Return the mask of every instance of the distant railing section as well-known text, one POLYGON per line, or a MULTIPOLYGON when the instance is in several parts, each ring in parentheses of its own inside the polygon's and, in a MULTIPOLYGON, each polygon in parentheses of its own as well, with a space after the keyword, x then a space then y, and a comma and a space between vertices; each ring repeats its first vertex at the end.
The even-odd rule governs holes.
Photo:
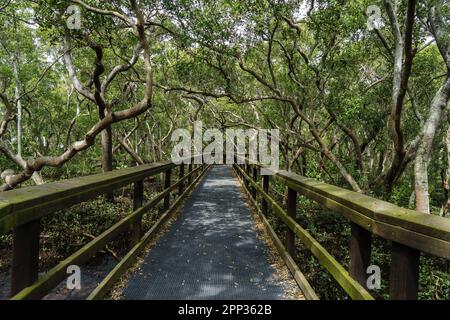
POLYGON ((328 271, 352 299, 373 299, 366 287, 367 275, 367 268, 370 264, 371 254, 372 234, 376 235, 392 242, 390 277, 390 299, 417 299, 418 295, 419 264, 420 252, 425 252, 440 257, 450 259, 450 220, 448 219, 399 207, 387 202, 285 171, 275 171, 273 176, 267 175, 260 176, 259 171, 263 166, 259 164, 250 164, 247 158, 244 164, 235 164, 234 168, 254 201, 257 205, 257 195, 260 195, 260 211, 264 217, 268 214, 270 208, 288 227, 284 246, 292 257, 295 252, 295 239, 298 238, 312 253, 323 267, 328 271), (298 193, 319 203, 341 214, 351 221, 350 259, 348 271, 316 240, 295 220, 298 193), (287 188, 287 208, 286 212, 269 194, 269 181, 272 177, 281 181, 287 188), (261 184, 257 181, 261 177, 261 184))
POLYGON ((127 230, 131 230, 132 236, 132 248, 128 253, 89 296, 88 299, 98 299, 104 296, 116 281, 127 269, 156 232, 167 220, 184 198, 201 178, 208 168, 205 164, 177 164, 168 161, 159 163, 148 164, 130 168, 76 178, 8 191, 0 193, 0 235, 12 231, 13 235, 11 278, 11 293, 12 299, 40 299, 44 297, 63 280, 68 276, 66 272, 68 266, 81 264, 87 261, 111 241, 127 230), (38 278, 40 223, 41 218, 104 194, 108 194, 113 190, 134 183, 133 202, 133 212, 96 237, 86 245, 38 278), (146 202, 144 198, 144 179, 159 174, 164 174, 164 181, 163 190, 146 202), (142 217, 163 200, 163 213, 152 227, 144 234, 142 228, 142 217), (176 182, 172 183, 171 174, 174 167, 179 167, 179 176, 176 182), (171 195, 176 191, 177 199, 171 204, 171 195))

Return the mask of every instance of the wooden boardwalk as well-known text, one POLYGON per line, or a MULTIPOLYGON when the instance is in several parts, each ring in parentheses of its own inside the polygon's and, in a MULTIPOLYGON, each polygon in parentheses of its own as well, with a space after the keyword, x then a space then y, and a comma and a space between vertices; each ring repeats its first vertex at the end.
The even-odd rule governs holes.
POLYGON ((288 290, 293 291, 292 284, 280 280, 274 267, 269 263, 267 248, 259 238, 248 208, 244 202, 237 179, 232 175, 232 166, 215 166, 210 169, 205 178, 187 201, 178 218, 154 248, 149 253, 136 273, 132 276, 124 291, 124 299, 284 299, 288 290))
POLYGON ((129 233, 130 249, 89 295, 86 299, 107 299, 110 291, 133 264, 138 256, 186 199, 186 203, 177 220, 147 256, 140 270, 132 275, 123 292, 127 299, 282 299, 290 289, 287 283, 294 282, 276 277, 277 272, 268 260, 267 249, 259 239, 249 211, 240 192, 238 177, 247 193, 252 206, 259 208, 258 215, 276 247, 279 254, 306 298, 312 300, 318 298, 294 259, 299 242, 332 277, 351 299, 373 300, 373 296, 366 288, 367 270, 372 258, 372 235, 391 242, 389 299, 417 299, 419 290, 420 255, 424 253, 450 260, 450 219, 413 211, 358 193, 282 170, 275 171, 273 176, 261 176, 264 164, 254 164, 245 158, 231 166, 211 166, 203 164, 189 164, 178 164, 166 161, 12 190, 0 193, 0 235, 11 233, 13 244, 11 248, 10 297, 15 300, 28 299, 42 299, 67 278, 69 267, 76 265, 81 267, 112 241, 129 233), (61 212, 70 207, 132 184, 133 211, 62 260, 43 274, 39 272, 41 219, 61 212), (306 197, 345 217, 351 226, 348 268, 338 260, 297 221, 298 196, 306 197), (156 176, 163 178, 162 189, 157 194, 144 192, 144 180, 156 176), (158 207, 163 210, 149 229, 143 229, 142 218, 158 207), (286 228, 280 240, 268 220, 276 217, 286 228), (287 197, 281 204, 273 196, 275 183, 287 190, 287 197))

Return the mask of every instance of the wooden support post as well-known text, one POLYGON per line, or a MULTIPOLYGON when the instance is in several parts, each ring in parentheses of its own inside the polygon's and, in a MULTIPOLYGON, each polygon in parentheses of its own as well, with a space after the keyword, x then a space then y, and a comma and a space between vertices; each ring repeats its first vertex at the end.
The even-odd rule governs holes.
MULTIPOLYGON (((164 185, 164 190, 170 187, 171 183, 171 169, 170 169, 165 172, 164 185)), ((163 211, 167 211, 169 209, 170 203, 170 193, 169 193, 165 196, 163 206, 163 211)))
POLYGON ((372 234, 368 231, 360 226, 352 222, 351 225, 350 253, 349 274, 356 280, 365 288, 367 288, 367 268, 370 264, 371 250, 371 244, 372 234))
MULTIPOLYGON (((192 160, 189 164, 188 168, 188 172, 191 173, 193 169, 192 164, 192 160)), ((192 179, 192 175, 189 175, 188 179, 188 183, 190 184, 192 179)))
MULTIPOLYGON (((253 173, 252 177, 255 182, 257 182, 257 168, 256 166, 252 168, 253 173)), ((254 200, 255 199, 256 201, 256 196, 257 194, 256 189, 257 188, 253 187, 251 189, 251 194, 254 200)))
POLYGON ((418 298, 419 263, 420 257, 420 251, 392 241, 390 277, 390 300, 414 300, 418 298))
MULTIPOLYGON (((143 203, 144 191, 144 185, 143 180, 139 180, 134 183, 133 209, 133 211, 134 211, 141 207, 143 203)), ((141 216, 133 223, 132 230, 132 246, 133 246, 139 242, 142 236, 142 216, 141 216)))
MULTIPOLYGON (((181 180, 184 176, 185 175, 184 171, 185 171, 184 165, 182 162, 179 167, 179 179, 181 180)), ((184 189, 184 183, 182 180, 179 185, 179 195, 181 195, 183 193, 184 189)))
MULTIPOLYGON (((297 193, 294 189, 288 188, 287 207, 287 215, 294 219, 296 218, 296 209, 297 193)), ((287 227, 286 232, 285 245, 287 250, 291 256, 294 256, 296 248, 295 247, 295 235, 293 231, 288 228, 287 227)))
MULTIPOLYGON (((263 191, 268 194, 269 190, 269 175, 262 175, 263 191)), ((268 204, 264 197, 261 197, 261 205, 263 216, 264 214, 267 218, 268 210, 268 204)))
MULTIPOLYGON (((247 175, 248 176, 250 177, 251 176, 250 172, 250 168, 249 164, 246 163, 244 166, 244 169, 247 175)), ((249 184, 250 186, 249 180, 248 182, 247 178, 244 178, 246 189, 247 187, 247 191, 249 188, 249 184)))
POLYGON ((39 252, 40 219, 38 219, 14 228, 13 233, 12 265, 11 276, 11 296, 13 296, 25 288, 33 284, 38 278, 39 252))

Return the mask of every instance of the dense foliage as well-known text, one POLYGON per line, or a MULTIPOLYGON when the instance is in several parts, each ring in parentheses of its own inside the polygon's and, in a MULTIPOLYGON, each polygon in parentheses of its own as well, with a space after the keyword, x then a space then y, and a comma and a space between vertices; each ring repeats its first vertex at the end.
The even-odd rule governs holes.
MULTIPOLYGON (((450 2, 446 0, 286 0, 216 0, 99 1, 95 0, 1 0, 0 5, 0 154, 1 191, 14 188, 168 159, 172 148, 170 134, 177 128, 192 129, 194 121, 202 120, 205 128, 279 128, 281 136, 281 166, 285 169, 360 192, 429 214, 445 216, 450 209, 449 191, 450 171, 450 135, 448 102, 450 95, 450 2), (73 28, 71 24, 79 18, 80 26, 73 28)), ((299 218, 317 238, 333 247, 329 237, 337 237, 343 245, 350 230, 337 217, 304 201, 304 206, 312 211, 299 213, 299 218)), ((421 297, 447 299, 449 287, 448 265, 439 260, 427 260, 422 282, 426 288, 421 297)), ((330 250, 345 260, 346 253, 338 247, 330 250)), ((330 289, 325 297, 342 296, 330 289)), ((383 251, 381 247, 379 258, 382 264, 383 251)))

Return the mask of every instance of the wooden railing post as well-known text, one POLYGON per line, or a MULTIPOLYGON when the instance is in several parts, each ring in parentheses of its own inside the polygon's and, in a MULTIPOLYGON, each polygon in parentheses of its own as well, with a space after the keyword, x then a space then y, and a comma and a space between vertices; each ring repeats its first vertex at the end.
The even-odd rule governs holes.
MULTIPOLYGON (((143 180, 139 180, 134 183, 133 207, 133 211, 134 211, 141 207, 143 203, 144 191, 144 185, 143 180)), ((133 245, 137 244, 140 240, 142 236, 142 216, 141 216, 133 223, 132 230, 132 245, 133 245)))
POLYGON ((14 228, 13 233, 12 265, 11 276, 11 296, 16 294, 26 287, 27 287, 34 283, 38 278, 39 252, 40 218, 36 220, 32 221, 14 228))
MULTIPOLYGON (((191 161, 188 166, 188 172, 191 173, 193 169, 192 165, 192 161, 191 161)), ((192 179, 192 175, 189 175, 188 179, 188 183, 190 184, 192 179)))
POLYGON ((390 277, 390 299, 395 300, 414 300, 418 298, 419 263, 420 257, 420 251, 392 241, 390 277))
MULTIPOLYGON (((252 169, 252 178, 256 183, 257 181, 257 168, 255 165, 252 169)), ((251 187, 251 194, 253 198, 253 199, 257 200, 256 199, 257 192, 255 187, 251 187)))
MULTIPOLYGON (((179 178, 180 180, 184 177, 185 173, 184 174, 185 168, 185 167, 183 163, 181 163, 179 167, 179 178)), ((184 181, 181 181, 179 185, 179 194, 181 195, 183 193, 184 189, 184 181)))
MULTIPOLYGON (((171 183, 171 169, 169 169, 165 171, 164 180, 164 190, 170 187, 171 183)), ((163 211, 167 211, 169 209, 170 203, 170 192, 164 197, 163 210, 163 211)))
MULTIPOLYGON (((269 190, 269 175, 262 175, 263 191, 268 194, 269 190)), ((263 215, 267 216, 268 212, 268 204, 264 197, 261 197, 261 206, 263 215)))
POLYGON ((349 269, 349 274, 356 280, 365 288, 367 288, 367 268, 370 264, 371 250, 371 244, 372 234, 368 231, 355 223, 351 222, 350 256, 349 269))
MULTIPOLYGON (((296 216, 296 209, 297 193, 294 189, 288 188, 287 207, 287 212, 288 216, 289 216, 295 220, 296 216)), ((287 227, 286 232, 285 245, 287 250, 291 256, 294 256, 295 252, 295 233, 287 227)))
MULTIPOLYGON (((245 171, 247 175, 248 176, 250 177, 251 176, 250 172, 250 168, 249 164, 245 163, 244 168, 245 171)), ((244 178, 246 189, 248 190, 250 185, 249 181, 245 178, 244 178)))

